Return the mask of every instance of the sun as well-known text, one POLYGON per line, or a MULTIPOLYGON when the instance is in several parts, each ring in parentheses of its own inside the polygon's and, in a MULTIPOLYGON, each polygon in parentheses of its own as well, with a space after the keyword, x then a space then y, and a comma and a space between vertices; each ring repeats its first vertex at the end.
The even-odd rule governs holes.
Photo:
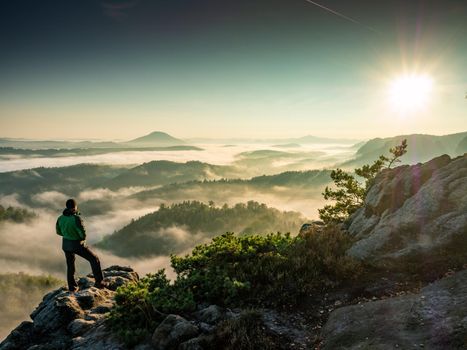
POLYGON ((408 114, 417 112, 427 107, 433 87, 433 80, 428 74, 406 74, 398 77, 391 81, 389 85, 388 95, 389 103, 393 109, 402 114, 408 114))

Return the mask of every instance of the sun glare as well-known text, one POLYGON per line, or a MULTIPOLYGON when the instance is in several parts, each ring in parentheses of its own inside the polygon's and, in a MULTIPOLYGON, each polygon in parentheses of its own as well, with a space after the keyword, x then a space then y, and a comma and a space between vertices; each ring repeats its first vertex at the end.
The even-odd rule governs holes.
POLYGON ((429 102, 430 96, 433 86, 433 81, 431 77, 427 75, 417 74, 410 74, 404 75, 398 77, 391 82, 389 88, 389 101, 391 106, 398 112, 405 114, 413 113, 425 108, 429 102))

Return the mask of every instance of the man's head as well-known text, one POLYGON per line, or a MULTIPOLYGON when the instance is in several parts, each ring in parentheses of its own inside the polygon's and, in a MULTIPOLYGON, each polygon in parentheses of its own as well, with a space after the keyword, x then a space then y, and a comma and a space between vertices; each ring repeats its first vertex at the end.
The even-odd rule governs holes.
POLYGON ((70 210, 76 210, 77 208, 77 202, 73 199, 68 199, 66 202, 66 208, 70 210))

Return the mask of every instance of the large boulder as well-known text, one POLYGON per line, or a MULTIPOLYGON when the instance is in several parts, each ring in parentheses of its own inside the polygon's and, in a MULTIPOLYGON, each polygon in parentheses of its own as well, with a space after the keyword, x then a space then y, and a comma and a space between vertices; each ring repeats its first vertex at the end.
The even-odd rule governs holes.
POLYGON ((322 332, 324 350, 329 349, 337 350, 366 349, 382 350, 389 349, 416 349, 420 348, 431 349, 467 349, 467 269, 454 275, 442 279, 424 288, 417 294, 398 297, 377 301, 343 307, 332 312, 322 332))
POLYGON ((452 159, 445 154, 426 163, 409 166, 402 166, 392 169, 385 170, 377 176, 373 185, 367 195, 364 207, 358 210, 349 220, 348 231, 358 239, 349 251, 349 255, 362 259, 379 260, 387 258, 396 259, 420 254, 424 256, 442 253, 446 246, 456 247, 463 246, 463 251, 467 253, 467 155, 452 159))
POLYGON ((216 305, 211 305, 207 307, 202 309, 195 313, 195 318, 201 322, 209 324, 215 324, 226 318, 226 310, 225 310, 220 307, 216 305))
POLYGON ((103 270, 105 280, 109 285, 109 289, 98 289, 93 287, 94 281, 88 277, 81 278, 78 283, 79 291, 72 293, 68 292, 65 288, 61 288, 47 294, 41 303, 31 315, 32 322, 24 322, 13 331, 0 345, 0 350, 27 349, 104 349, 125 349, 124 345, 111 334, 104 321, 114 304, 115 289, 122 284, 138 280, 138 275, 129 267, 112 266, 103 270))
POLYGON ((197 336, 199 332, 198 327, 193 324, 182 317, 177 315, 168 315, 156 329, 153 334, 152 339, 152 344, 156 350, 170 350, 175 349, 182 343, 197 336))

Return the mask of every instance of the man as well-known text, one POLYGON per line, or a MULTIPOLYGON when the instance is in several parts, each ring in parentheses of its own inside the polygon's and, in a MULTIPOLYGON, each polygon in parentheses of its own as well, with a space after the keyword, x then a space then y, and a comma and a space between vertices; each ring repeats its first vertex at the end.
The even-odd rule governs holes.
POLYGON ((75 280, 75 254, 82 257, 90 262, 95 281, 95 287, 102 289, 107 286, 103 282, 103 276, 99 259, 86 245, 86 231, 82 219, 79 215, 76 201, 73 199, 66 200, 66 207, 62 214, 58 219, 56 223, 56 233, 63 237, 62 248, 65 254, 67 266, 67 279, 69 291, 73 292, 77 291, 78 286, 75 280))

